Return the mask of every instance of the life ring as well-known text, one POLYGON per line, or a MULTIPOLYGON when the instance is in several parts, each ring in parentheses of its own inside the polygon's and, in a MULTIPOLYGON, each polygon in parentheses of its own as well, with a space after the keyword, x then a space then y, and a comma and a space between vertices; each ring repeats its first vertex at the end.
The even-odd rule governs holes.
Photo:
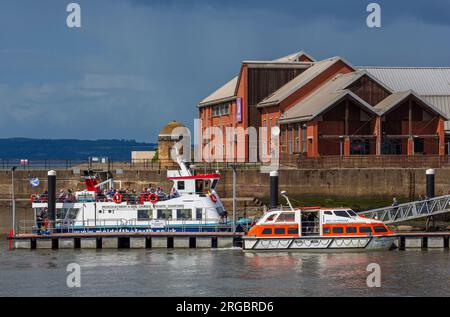
POLYGON ((113 199, 116 204, 120 204, 121 203, 123 198, 121 194, 117 193, 113 196, 113 199))
POLYGON ((153 204, 154 204, 159 200, 159 196, 156 193, 152 193, 148 195, 148 201, 152 203, 153 204))
POLYGON ((216 195, 211 193, 210 196, 209 194, 211 201, 212 199, 212 202, 216 203, 217 201, 217 196, 216 195))
POLYGON ((31 194, 30 197, 30 202, 33 203, 35 202, 36 198, 37 198, 35 194, 31 194))

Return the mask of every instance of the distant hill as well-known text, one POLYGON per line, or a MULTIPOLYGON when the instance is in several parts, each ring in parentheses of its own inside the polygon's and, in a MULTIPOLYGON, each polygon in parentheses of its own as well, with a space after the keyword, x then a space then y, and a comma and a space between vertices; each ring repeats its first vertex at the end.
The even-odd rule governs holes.
POLYGON ((5 139, 0 139, 0 159, 10 159, 49 160, 53 159, 84 160, 90 157, 97 156, 108 157, 113 160, 131 160, 131 151, 149 151, 154 149, 158 146, 153 143, 141 143, 134 140, 98 140, 92 141, 88 140, 66 139, 57 139, 53 140, 49 139, 10 138, 5 139))

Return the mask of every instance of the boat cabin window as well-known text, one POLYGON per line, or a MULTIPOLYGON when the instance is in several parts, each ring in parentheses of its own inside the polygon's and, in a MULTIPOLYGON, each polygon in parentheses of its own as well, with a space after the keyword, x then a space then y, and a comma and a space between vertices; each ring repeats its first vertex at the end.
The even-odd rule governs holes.
POLYGON ((384 233, 388 232, 387 228, 386 228, 383 226, 375 226, 374 229, 375 232, 378 233, 384 233))
POLYGON ((77 216, 79 211, 79 208, 58 208, 56 211, 56 218, 59 220, 63 220, 65 219, 72 220, 76 219, 77 216))
POLYGON ((191 219, 191 209, 177 209, 176 216, 177 216, 177 220, 184 220, 191 219))
POLYGON ((282 222, 280 223, 287 222, 295 222, 295 213, 291 212, 283 212, 277 217, 276 222, 282 222))
POLYGON ((172 210, 166 209, 161 209, 157 210, 157 219, 172 219, 172 210))
POLYGON ((195 220, 201 220, 202 218, 202 213, 203 209, 201 208, 196 208, 195 220))
POLYGON ((343 227, 334 227, 332 230, 333 234, 342 234, 343 232, 343 227))
POLYGON ((334 214, 339 217, 343 217, 350 218, 349 214, 346 211, 342 210, 336 210, 338 211, 334 211, 334 214))
POLYGON ((299 231, 298 233, 298 228, 288 228, 288 234, 293 235, 298 235, 299 231))
POLYGON ((178 181, 177 184, 177 189, 180 190, 184 190, 185 188, 185 182, 183 181, 178 181))
POLYGON ((265 221, 266 222, 270 222, 274 221, 275 217, 276 219, 277 214, 276 213, 272 214, 268 215, 268 216, 265 221))
POLYGON ((326 215, 330 215, 331 217, 332 213, 331 211, 324 211, 325 216, 326 215))
POLYGON ((214 181, 209 180, 197 179, 195 183, 196 193, 201 193, 209 191, 215 189, 216 183, 217 185, 217 180, 212 180, 214 181))
POLYGON ((150 210, 138 210, 138 220, 150 220, 152 217, 152 211, 150 210))
POLYGON ((201 180, 196 180, 195 184, 196 188, 196 193, 203 193, 204 189, 204 180, 199 179, 201 180))
POLYGON ((350 216, 355 217, 358 215, 352 210, 347 210, 347 212, 350 216))
POLYGON ((215 189, 217 184, 218 184, 218 180, 216 179, 215 178, 212 182, 211 187, 211 189, 215 189))
POLYGON ((357 233, 357 228, 355 227, 347 227, 346 229, 346 233, 350 234, 351 233, 357 233))
POLYGON ((272 228, 264 228, 262 232, 263 235, 271 235, 272 233, 272 228))
POLYGON ((323 230, 324 235, 325 234, 329 234, 331 232, 331 228, 329 227, 324 227, 323 230))
POLYGON ((360 233, 372 233, 372 231, 371 227, 363 226, 365 227, 360 227, 359 230, 360 233))
POLYGON ((286 232, 285 228, 275 228, 275 234, 278 235, 282 235, 286 234, 286 232))

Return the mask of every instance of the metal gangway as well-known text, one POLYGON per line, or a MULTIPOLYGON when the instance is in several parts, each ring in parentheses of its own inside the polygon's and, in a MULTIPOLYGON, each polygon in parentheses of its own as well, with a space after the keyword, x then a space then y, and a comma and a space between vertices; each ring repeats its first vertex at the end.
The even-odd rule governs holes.
POLYGON ((358 215, 362 215, 367 218, 380 220, 387 224, 393 224, 422 218, 426 218, 450 212, 450 195, 447 195, 425 200, 416 201, 398 205, 358 213, 358 215))

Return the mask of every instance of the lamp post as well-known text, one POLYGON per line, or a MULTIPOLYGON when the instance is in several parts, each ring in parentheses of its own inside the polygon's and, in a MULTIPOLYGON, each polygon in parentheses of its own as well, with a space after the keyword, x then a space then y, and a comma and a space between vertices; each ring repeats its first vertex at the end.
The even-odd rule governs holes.
POLYGON ((13 235, 15 235, 16 231, 16 210, 15 197, 14 178, 14 172, 17 168, 15 165, 11 170, 11 190, 12 208, 12 225, 13 235))

